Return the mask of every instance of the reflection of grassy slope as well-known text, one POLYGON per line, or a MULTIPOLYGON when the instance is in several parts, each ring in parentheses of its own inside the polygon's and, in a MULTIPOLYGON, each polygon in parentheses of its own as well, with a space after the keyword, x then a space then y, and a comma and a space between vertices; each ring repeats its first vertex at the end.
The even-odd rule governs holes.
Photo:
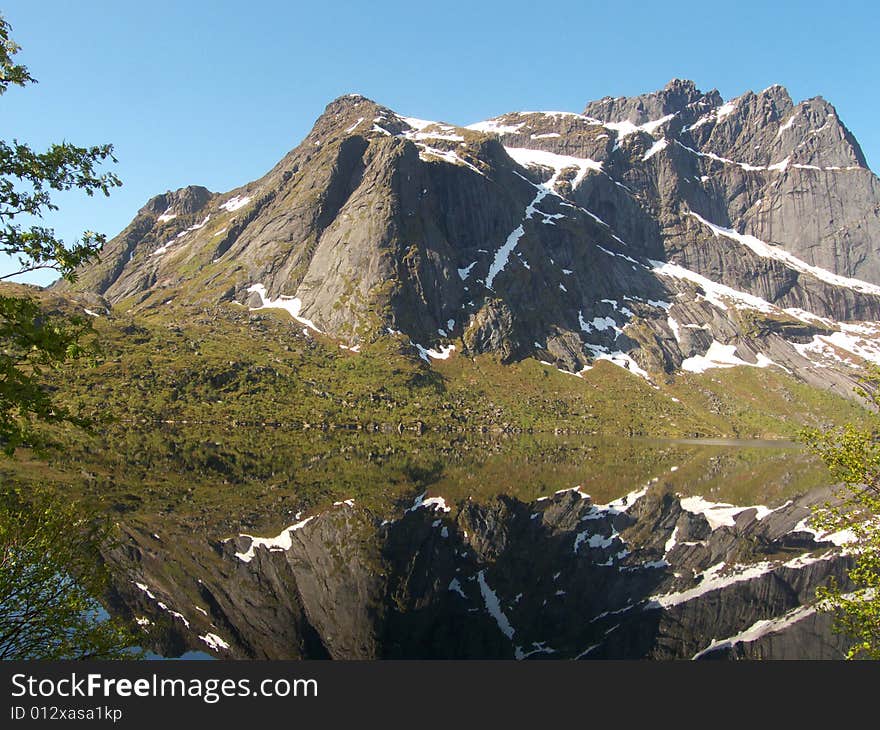
POLYGON ((637 490, 656 477, 658 486, 685 495, 701 495, 709 499, 743 505, 756 504, 778 504, 790 497, 827 483, 827 473, 815 459, 798 449, 731 447, 660 443, 637 439, 588 441, 574 444, 562 439, 550 447, 531 442, 520 451, 512 447, 498 453, 482 453, 467 463, 453 462, 430 490, 457 502, 469 497, 485 499, 508 493, 526 501, 577 485, 597 503, 608 502, 629 491, 637 490))
POLYGON ((578 484, 598 502, 607 502, 658 477, 658 487, 738 504, 777 504, 826 480, 825 470, 800 450, 711 447, 636 439, 594 439, 546 436, 519 436, 491 439, 460 435, 453 440, 428 436, 331 432, 325 433, 265 428, 213 429, 190 426, 147 430, 111 427, 102 438, 79 439, 68 452, 49 463, 29 461, 24 454, 15 462, 0 462, 0 478, 56 484, 70 494, 95 500, 127 522, 159 526, 167 519, 184 523, 197 532, 222 537, 240 531, 269 534, 291 523, 297 510, 323 509, 332 502, 351 498, 385 516, 399 511, 424 489, 458 504, 469 498, 484 501, 506 494, 528 501, 578 484))
POLYGON ((110 427, 101 438, 78 439, 48 464, 30 461, 23 454, 14 462, 0 462, 0 478, 57 484, 69 492, 102 502, 105 508, 125 516, 175 514, 199 528, 222 534, 286 521, 294 512, 352 497, 381 511, 411 496, 433 480, 439 453, 431 453, 414 435, 403 441, 400 436, 342 433, 330 434, 257 428, 213 430, 192 426, 144 430, 110 427))
POLYGON ((660 481, 669 485, 672 490, 685 496, 702 496, 711 501, 728 502, 739 505, 764 504, 770 506, 778 506, 791 497, 828 484, 827 470, 812 457, 797 449, 780 449, 698 446, 686 451, 686 458, 676 462, 677 471, 664 473, 660 481))

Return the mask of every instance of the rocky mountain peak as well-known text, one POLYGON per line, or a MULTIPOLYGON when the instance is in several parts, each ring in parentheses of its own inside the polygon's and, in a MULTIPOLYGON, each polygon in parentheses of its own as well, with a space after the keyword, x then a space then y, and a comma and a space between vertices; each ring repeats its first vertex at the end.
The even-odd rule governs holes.
POLYGON ((862 150, 853 136, 840 120, 833 106, 820 97, 805 100, 795 105, 785 88, 777 84, 757 93, 749 91, 698 116, 683 127, 697 147, 725 159, 735 160, 754 167, 797 165, 820 169, 867 167, 862 150))
POLYGON ((689 79, 673 78, 665 85, 663 91, 671 93, 681 93, 689 95, 698 94, 700 93, 695 82, 689 79))
POLYGON ((370 109, 374 111, 385 108, 373 100, 359 94, 347 94, 336 98, 327 104, 324 111, 317 121, 325 119, 337 119, 341 117, 348 117, 353 111, 364 112, 370 109))
POLYGON ((202 209, 209 199, 216 195, 203 186, 192 185, 173 191, 167 191, 150 199, 142 209, 143 212, 169 217, 180 215, 190 215, 202 209))
POLYGON ((403 127, 394 111, 368 98, 358 94, 346 94, 335 99, 328 104, 323 113, 316 121, 304 143, 313 141, 323 143, 323 140, 356 133, 361 134, 373 130, 374 125, 384 120, 392 125, 397 133, 397 127, 403 127))
POLYGON ((762 90, 759 95, 762 97, 770 100, 778 106, 782 106, 786 105, 790 107, 793 103, 788 90, 781 84, 775 83, 762 90))
POLYGON ((714 101, 721 102, 718 93, 715 89, 707 94, 699 90, 693 81, 673 78, 663 89, 634 97, 608 97, 588 103, 584 111, 584 115, 606 122, 630 122, 638 126, 666 116, 679 114, 687 109, 703 102, 707 106, 712 106, 714 101))
POLYGON ((733 121, 738 118, 746 125, 753 125, 762 127, 775 123, 781 123, 794 108, 794 104, 787 90, 783 86, 776 84, 757 93, 750 90, 728 102, 738 112, 729 121, 733 121))
POLYGON ((803 101, 798 106, 799 113, 814 132, 813 136, 815 140, 811 146, 816 149, 834 149, 838 162, 829 164, 856 165, 867 169, 868 165, 860 145, 855 137, 840 118, 835 107, 821 96, 817 96, 803 101))

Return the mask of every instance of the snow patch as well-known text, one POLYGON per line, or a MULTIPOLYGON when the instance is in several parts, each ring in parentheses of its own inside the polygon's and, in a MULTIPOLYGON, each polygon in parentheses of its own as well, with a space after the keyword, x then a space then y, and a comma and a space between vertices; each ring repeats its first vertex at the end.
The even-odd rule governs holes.
POLYGON ((734 527, 736 515, 748 510, 755 510, 756 514, 754 516, 757 521, 761 521, 774 512, 784 509, 791 504, 790 500, 775 508, 770 508, 764 505, 737 506, 725 503, 713 503, 700 496, 684 498, 680 500, 681 508, 693 514, 700 514, 704 516, 713 531, 723 526, 734 527))
POLYGON ((722 119, 734 112, 736 108, 735 104, 731 102, 727 102, 718 108, 715 113, 718 120, 722 119))
POLYGON ((345 130, 345 133, 348 134, 352 132, 364 121, 364 117, 360 117, 357 121, 345 130))
POLYGON ((245 534, 239 536, 251 538, 251 543, 246 552, 236 552, 234 556, 244 562, 249 562, 254 558, 257 547, 263 547, 271 551, 286 551, 290 549, 292 545, 292 536, 294 532, 304 527, 316 517, 310 516, 288 527, 277 536, 273 538, 260 538, 245 534))
POLYGON ((704 516, 713 531, 723 526, 730 527, 735 526, 735 516, 748 507, 740 507, 724 503, 716 503, 710 502, 699 496, 685 498, 680 500, 681 508, 693 514, 700 514, 704 516))
POLYGON ((664 138, 657 141, 652 145, 650 149, 646 152, 642 158, 642 161, 647 161, 656 154, 660 152, 665 149, 668 145, 668 141, 664 138))
POLYGON ((323 332, 310 320, 300 316, 302 305, 302 300, 296 297, 281 295, 275 300, 269 300, 266 289, 264 285, 258 283, 251 286, 246 291, 249 293, 257 293, 261 300, 262 304, 260 307, 250 307, 251 311, 255 311, 263 309, 284 309, 297 321, 318 333, 323 332))
POLYGON ((632 357, 623 351, 605 352, 599 349, 598 346, 587 344, 586 346, 592 350, 594 360, 606 360, 629 372, 639 376, 650 382, 650 378, 647 372, 642 368, 638 364, 632 357))
POLYGON ((516 134, 526 123, 524 122, 513 125, 505 124, 494 119, 484 121, 475 123, 466 126, 466 129, 480 132, 495 133, 500 135, 511 134, 516 134))
POLYGON ((811 534, 816 542, 830 542, 839 547, 856 542, 858 537, 850 530, 843 530, 833 533, 828 533, 820 531, 807 525, 811 516, 807 516, 798 523, 790 532, 805 532, 811 534))
POLYGON ((622 139, 637 132, 644 132, 652 135, 660 127, 674 118, 675 114, 670 114, 661 118, 638 125, 628 120, 611 123, 607 122, 603 124, 604 128, 617 132, 617 143, 619 144, 622 139))
POLYGON ((422 142, 415 142, 419 150, 419 158, 424 161, 429 161, 433 158, 437 158, 450 164, 467 167, 481 176, 485 176, 484 172, 474 165, 458 156, 455 152, 432 147, 422 142))
MULTIPOLYGON (((589 510, 579 521, 586 522, 604 519, 608 519, 625 512, 647 493, 648 485, 641 489, 631 492, 618 499, 603 505, 591 505, 589 510)), ((604 549, 610 547, 619 534, 612 524, 610 535, 604 536, 597 534, 590 535, 590 530, 585 530, 577 534, 573 545, 573 551, 576 555, 585 541, 589 547, 596 549, 604 549)), ((604 565, 612 565, 615 558, 620 559, 629 553, 626 549, 610 557, 604 565)), ((567 491, 574 491, 579 492, 582 499, 590 498, 587 494, 580 493, 579 485, 571 490, 561 490, 555 494, 567 491)))
POLYGON ((751 235, 741 234, 736 231, 713 224, 692 211, 688 213, 711 230, 716 237, 722 236, 738 242, 746 246, 761 257, 777 260, 798 271, 812 275, 816 278, 836 286, 848 288, 868 294, 880 295, 880 286, 859 280, 838 275, 827 270, 807 263, 784 250, 771 246, 751 235))
POLYGON ((782 136, 783 132, 792 127, 794 123, 796 118, 796 114, 793 114, 779 129, 777 133, 777 138, 782 136))
POLYGON ((252 197, 248 196, 240 196, 236 195, 218 207, 229 212, 233 212, 243 207, 249 203, 252 197))
POLYGON ((213 633, 208 633, 198 637, 215 651, 219 651, 221 649, 229 649, 229 644, 219 636, 213 633))
POLYGON ((416 497, 412 506, 406 510, 407 513, 412 512, 418 509, 430 509, 433 511, 441 511, 447 513, 452 510, 446 503, 444 497, 434 497, 426 498, 427 492, 425 492, 416 497))
POLYGON ((740 582, 749 581, 783 568, 799 570, 809 565, 834 558, 834 554, 828 553, 818 557, 809 555, 799 556, 785 563, 780 564, 766 561, 748 565, 737 565, 732 567, 732 572, 724 575, 720 574, 723 563, 713 567, 703 572, 703 579, 697 586, 680 592, 651 596, 644 608, 645 610, 666 609, 688 602, 709 593, 717 591, 740 582))
POLYGON ((477 574, 477 578, 481 592, 487 611, 495 620, 498 627, 507 638, 512 640, 514 635, 514 629, 503 612, 497 594, 490 588, 485 579, 485 570, 482 570, 477 574))
POLYGON ((518 646, 515 649, 515 656, 516 660, 523 660, 535 654, 541 653, 550 654, 556 653, 556 650, 548 646, 546 642, 533 642, 532 647, 529 651, 526 651, 522 648, 518 646))
MULTIPOLYGON (((675 144, 697 156, 709 159, 726 164, 737 166, 746 171, 773 171, 782 172, 789 166, 790 158, 781 161, 767 166, 759 165, 754 165, 729 159, 710 152, 702 152, 686 145, 678 140, 673 140, 675 144)), ((845 167, 835 166, 822 167, 798 164, 795 164, 791 167, 802 169, 813 169, 826 172, 859 170, 864 169, 858 166, 849 166, 845 167)), ((698 125, 694 124, 691 129, 698 125)), ((701 180, 705 181, 703 177, 701 180)))
POLYGON ((134 582, 135 586, 146 594, 150 599, 156 600, 156 596, 152 593, 147 585, 139 582, 134 582))
POLYGON ((776 364, 761 353, 756 355, 757 363, 750 363, 740 358, 735 355, 736 345, 724 345, 714 340, 705 354, 689 357, 682 362, 681 369, 693 373, 701 373, 714 368, 728 368, 738 366, 745 366, 763 368, 776 364))
POLYGON ((411 117, 398 116, 398 118, 405 122, 409 126, 414 129, 420 131, 437 123, 435 121, 427 120, 411 117))
POLYGON ((420 357, 427 362, 430 362, 430 359, 448 359, 449 357, 456 348, 454 345, 440 346, 439 350, 431 348, 427 348, 417 343, 412 343, 414 347, 418 350, 420 357))
POLYGON ((771 312, 776 311, 775 307, 765 300, 758 297, 715 282, 699 274, 674 263, 657 261, 649 259, 649 263, 656 273, 663 276, 689 281, 699 286, 703 291, 704 298, 719 309, 727 310, 730 304, 740 309, 754 309, 764 312, 771 312))
POLYGON ((669 554, 670 551, 676 546, 677 542, 678 526, 676 525, 673 530, 670 536, 666 542, 664 546, 664 556, 669 554))
POLYGON ((828 335, 814 335, 812 341, 804 344, 798 343, 792 343, 793 347, 803 356, 815 362, 811 355, 820 355, 827 359, 857 368, 858 364, 851 359, 840 355, 839 350, 849 353, 862 360, 880 365, 880 342, 860 336, 874 334, 865 330, 864 326, 841 323, 836 323, 842 330, 828 335))
POLYGON ((736 644, 755 641, 765 636, 783 631, 796 623, 809 617, 816 613, 816 608, 812 606, 800 606, 789 611, 781 616, 770 619, 759 620, 747 629, 740 633, 725 639, 715 639, 704 649, 693 656, 694 661, 716 650, 724 648, 731 648, 736 644))
POLYGON ((552 189, 562 171, 569 168, 577 168, 576 176, 571 180, 571 189, 576 189, 590 171, 602 171, 602 163, 590 159, 561 155, 546 151, 523 148, 504 147, 509 156, 522 166, 540 166, 549 167, 555 171, 552 180, 544 184, 552 189))
POLYGON ((467 597, 463 590, 463 588, 458 578, 453 578, 450 583, 448 587, 449 591, 458 593, 462 598, 467 599, 467 597))

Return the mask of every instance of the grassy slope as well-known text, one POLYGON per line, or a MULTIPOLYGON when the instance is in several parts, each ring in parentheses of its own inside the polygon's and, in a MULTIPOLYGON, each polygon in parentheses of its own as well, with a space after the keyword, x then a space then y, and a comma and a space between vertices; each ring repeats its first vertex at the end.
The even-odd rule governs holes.
POLYGON ((72 386, 66 396, 74 406, 93 416, 106 407, 124 420, 274 423, 297 426, 304 424, 412 426, 419 420, 432 429, 521 430, 550 431, 557 429, 608 435, 790 437, 806 424, 821 427, 864 418, 864 410, 855 403, 802 384, 777 368, 735 368, 698 375, 680 373, 671 384, 658 381, 657 387, 603 360, 579 378, 531 360, 504 366, 489 354, 472 358, 457 355, 425 365, 403 338, 384 337, 355 354, 339 348, 333 340, 303 335, 302 327, 278 309, 252 313, 233 303, 195 313, 169 305, 157 306, 134 317, 123 313, 94 322, 104 351, 93 369, 71 368, 64 374, 72 386))

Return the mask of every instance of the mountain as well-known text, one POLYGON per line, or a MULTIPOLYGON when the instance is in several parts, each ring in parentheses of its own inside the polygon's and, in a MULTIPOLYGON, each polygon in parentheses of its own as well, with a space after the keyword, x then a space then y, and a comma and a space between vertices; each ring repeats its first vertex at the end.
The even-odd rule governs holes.
POLYGON ((97 442, 74 434, 52 477, 72 492, 99 499, 118 519, 122 539, 104 555, 114 575, 110 609, 146 628, 145 642, 169 655, 197 647, 223 657, 839 658, 847 644, 814 604, 815 588, 835 576, 845 589, 850 560, 840 535, 819 535, 806 523, 812 506, 829 499, 828 474, 795 449, 783 457, 717 453, 680 462, 670 437, 792 437, 805 424, 822 430, 869 417, 852 392, 866 362, 880 362, 880 183, 833 107, 820 97, 795 104, 780 85, 730 100, 675 79, 657 93, 588 102, 582 112, 513 112, 464 127, 401 115, 359 95, 331 101, 306 138, 262 178, 222 194, 195 185, 153 197, 72 284, 41 293, 50 306, 85 308, 103 345, 92 369, 68 367, 59 395, 80 413, 115 416, 97 442), (504 458, 478 467, 475 454, 497 453, 504 458))
POLYGON ((470 354, 495 352, 506 362, 533 357, 575 374, 604 358, 653 383, 680 370, 695 372, 738 364, 782 368, 809 383, 849 394, 858 362, 880 358, 876 338, 880 316, 880 187, 855 139, 830 104, 818 97, 795 104, 780 85, 725 102, 716 91, 702 92, 692 82, 675 79, 660 91, 633 98, 608 98, 588 103, 583 112, 515 112, 464 127, 403 116, 359 95, 348 95, 331 102, 306 138, 262 178, 222 195, 194 186, 152 197, 126 229, 106 246, 101 262, 82 269, 77 287, 138 312, 172 302, 202 306, 226 302, 285 309, 309 331, 323 333, 351 349, 387 332, 403 335, 424 359, 447 356, 453 349, 470 354))

